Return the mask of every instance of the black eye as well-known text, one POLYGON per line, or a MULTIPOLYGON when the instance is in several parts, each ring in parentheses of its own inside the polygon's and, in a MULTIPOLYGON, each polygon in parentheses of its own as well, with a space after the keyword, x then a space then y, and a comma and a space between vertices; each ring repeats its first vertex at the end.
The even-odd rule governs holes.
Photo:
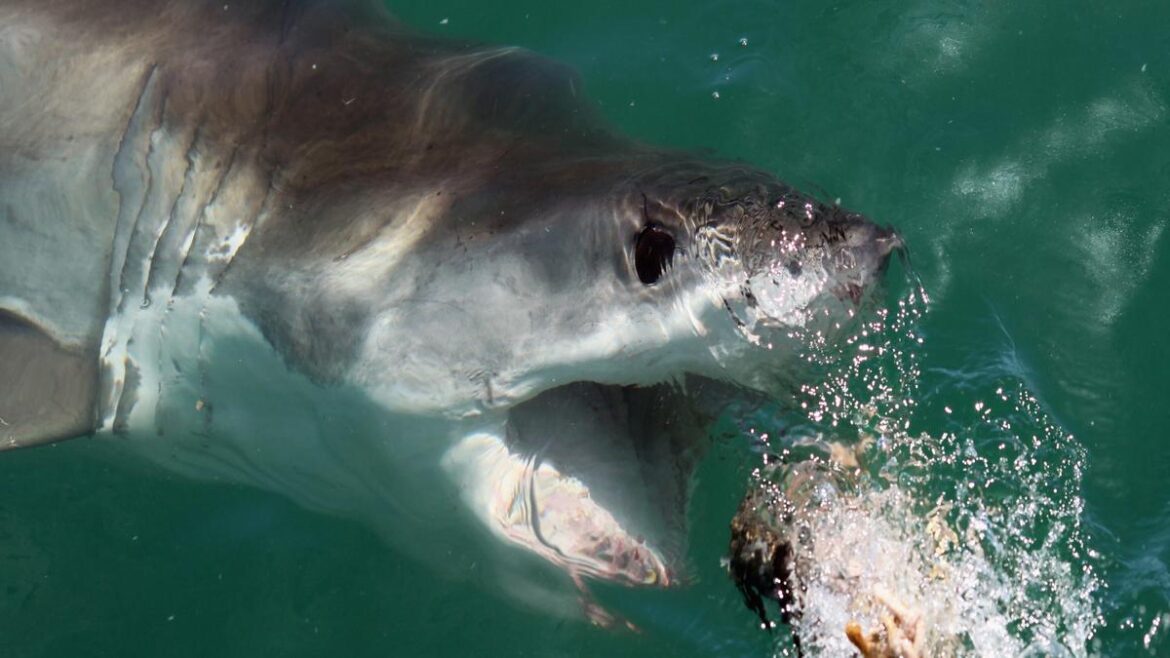
POLYGON ((675 247, 675 242, 672 236, 660 227, 655 225, 648 225, 637 236, 635 247, 635 265, 639 279, 644 284, 649 285, 658 281, 665 269, 672 263, 675 247))

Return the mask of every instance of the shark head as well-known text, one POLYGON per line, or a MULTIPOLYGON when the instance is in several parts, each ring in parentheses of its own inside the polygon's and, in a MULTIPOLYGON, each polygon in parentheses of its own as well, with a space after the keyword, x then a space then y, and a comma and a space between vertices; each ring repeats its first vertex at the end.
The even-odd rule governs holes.
POLYGON ((493 473, 470 497, 473 506, 488 507, 488 525, 504 536, 575 572, 631 584, 668 584, 679 581, 690 475, 705 446, 705 428, 725 403, 737 397, 779 396, 802 376, 800 348, 810 340, 831 341, 866 315, 890 257, 903 244, 895 232, 854 213, 805 195, 761 172, 734 165, 706 165, 694 161, 655 167, 610 180, 603 194, 594 180, 550 195, 551 182, 538 194, 532 215, 496 232, 472 278, 460 279, 467 305, 489 304, 495 317, 479 316, 478 331, 459 331, 462 339, 493 341, 508 355, 501 369, 486 368, 492 396, 470 415, 507 418, 495 444, 479 435, 472 450, 448 455, 462 478, 476 479, 474 471, 493 473))

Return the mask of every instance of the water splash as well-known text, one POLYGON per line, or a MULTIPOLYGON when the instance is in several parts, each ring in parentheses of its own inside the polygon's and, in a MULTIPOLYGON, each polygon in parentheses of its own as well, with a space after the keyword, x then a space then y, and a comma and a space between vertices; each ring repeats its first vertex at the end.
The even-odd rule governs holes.
MULTIPOLYGON (((1041 404, 1019 379, 991 371, 961 376, 939 369, 923 373, 924 339, 920 326, 930 301, 918 285, 843 341, 822 341, 807 335, 805 359, 825 375, 800 389, 798 417, 763 420, 753 428, 765 463, 753 472, 753 488, 772 490, 771 513, 794 543, 801 615, 792 622, 807 656, 855 655, 856 651, 843 630, 852 621, 864 628, 880 628, 890 599, 919 615, 924 626, 923 656, 1085 656, 1102 618, 1095 596, 1100 585, 1082 525, 1084 506, 1081 489, 1086 450, 1047 415, 1041 404)), ((781 639, 775 655, 796 655, 793 645, 781 639)))

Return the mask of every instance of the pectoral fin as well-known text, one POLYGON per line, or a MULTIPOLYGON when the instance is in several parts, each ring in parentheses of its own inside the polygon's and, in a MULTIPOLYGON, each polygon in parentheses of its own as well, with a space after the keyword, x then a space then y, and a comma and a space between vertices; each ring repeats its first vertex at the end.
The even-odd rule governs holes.
POLYGON ((33 445, 81 436, 95 430, 98 368, 96 355, 67 348, 59 344, 45 331, 25 319, 0 309, 0 450, 33 445))

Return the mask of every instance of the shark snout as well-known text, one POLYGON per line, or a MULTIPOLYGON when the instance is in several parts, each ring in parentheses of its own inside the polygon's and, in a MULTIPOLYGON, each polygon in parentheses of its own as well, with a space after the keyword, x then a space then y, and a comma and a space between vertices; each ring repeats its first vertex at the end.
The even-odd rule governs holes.
MULTIPOLYGON (((845 238, 839 245, 840 253, 847 253, 848 257, 844 261, 861 270, 871 270, 875 275, 884 271, 891 255, 905 250, 905 244, 900 234, 890 225, 880 225, 855 214, 845 224, 843 231, 845 238)), ((856 273, 864 275, 864 271, 856 273)))
POLYGON ((837 240, 829 245, 829 277, 835 282, 830 289, 836 298, 859 304, 884 277, 891 255, 905 252, 905 244, 899 233, 891 226, 877 224, 859 215, 851 215, 838 223, 829 233, 837 235, 837 240))
POLYGON ((875 236, 873 240, 879 257, 884 258, 888 258, 891 253, 905 248, 905 244, 899 233, 890 225, 883 227, 875 225, 875 236))

